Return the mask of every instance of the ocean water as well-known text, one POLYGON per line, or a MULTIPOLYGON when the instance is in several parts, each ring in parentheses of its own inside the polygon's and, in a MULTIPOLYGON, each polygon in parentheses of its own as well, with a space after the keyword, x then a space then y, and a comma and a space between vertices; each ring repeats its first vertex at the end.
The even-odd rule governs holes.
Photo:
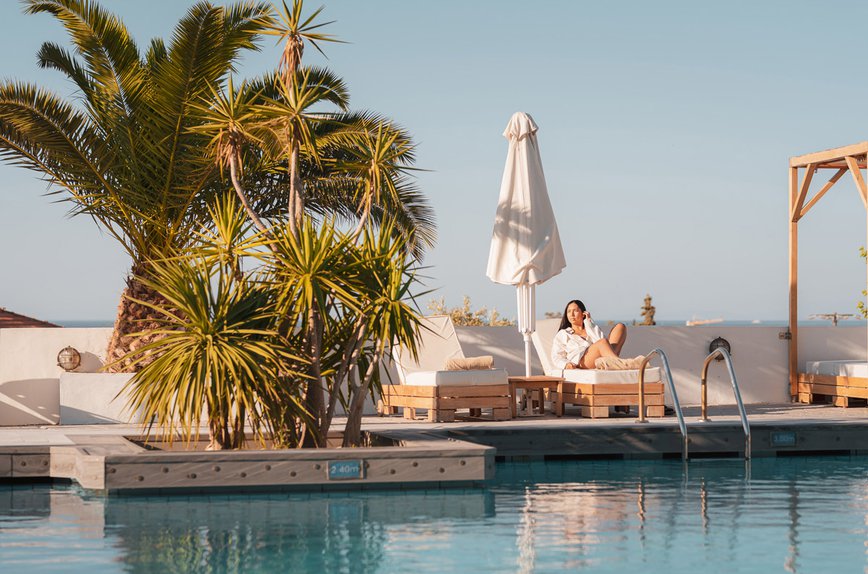
MULTIPOLYGON (((696 326, 697 327, 745 326, 787 327, 788 323, 787 319, 775 320, 735 320, 696 326)), ((52 320, 51 322, 63 327, 76 328, 113 327, 114 320, 70 320, 60 321, 52 320)), ((799 321, 799 327, 824 326, 832 326, 832 320, 821 320, 807 320, 799 321)), ((836 326, 843 327, 860 327, 865 328, 865 320, 850 319, 846 320, 841 319, 836 326)), ((687 320, 663 320, 657 322, 657 326, 685 326, 687 320)), ((633 325, 633 319, 618 319, 616 320, 597 320, 598 324, 603 325, 613 324, 619 322, 629 325, 633 325)))
POLYGON ((0 564, 4 573, 83 572, 183 573, 342 572, 378 573, 479 572, 614 572, 678 573, 861 572, 868 570, 868 459, 861 457, 757 458, 748 465, 739 460, 697 461, 685 465, 677 461, 562 461, 498 464, 498 478, 490 487, 471 490, 375 491, 348 493, 101 497, 70 486, 0 484, 0 564))

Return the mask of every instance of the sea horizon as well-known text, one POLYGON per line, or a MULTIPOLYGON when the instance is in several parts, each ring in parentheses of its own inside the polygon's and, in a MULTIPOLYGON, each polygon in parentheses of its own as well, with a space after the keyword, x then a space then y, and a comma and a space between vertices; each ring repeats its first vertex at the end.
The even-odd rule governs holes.
MULTIPOLYGON (((697 325, 693 327, 724 327, 747 326, 772 327, 787 327, 788 321, 784 319, 761 320, 726 320, 697 325)), ((102 319, 85 319, 81 320, 48 320, 51 322, 65 328, 109 328, 114 326, 114 320, 102 319)), ((628 319, 607 320, 595 320, 601 327, 619 322, 629 326, 642 326, 640 320, 628 319)), ((800 320, 798 324, 800 327, 823 326, 833 326, 832 320, 823 319, 813 319, 809 320, 800 320)), ((663 327, 686 326, 687 321, 694 321, 698 319, 680 319, 676 320, 659 320, 654 326, 663 327)), ((865 327, 864 319, 839 319, 837 327, 865 327)), ((542 316, 536 320, 542 320, 542 316)))

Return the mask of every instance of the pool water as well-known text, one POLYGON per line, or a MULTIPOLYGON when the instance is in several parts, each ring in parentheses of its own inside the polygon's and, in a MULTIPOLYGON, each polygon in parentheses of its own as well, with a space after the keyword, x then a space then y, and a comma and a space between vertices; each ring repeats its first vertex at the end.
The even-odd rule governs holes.
POLYGON ((569 461, 498 464, 496 482, 479 490, 373 491, 356 493, 105 497, 91 495, 73 486, 0 484, 0 573, 80 572, 195 573, 317 572, 599 572, 724 573, 743 572, 868 572, 868 457, 816 457, 756 459, 748 468, 741 460, 681 462, 675 461, 569 461))

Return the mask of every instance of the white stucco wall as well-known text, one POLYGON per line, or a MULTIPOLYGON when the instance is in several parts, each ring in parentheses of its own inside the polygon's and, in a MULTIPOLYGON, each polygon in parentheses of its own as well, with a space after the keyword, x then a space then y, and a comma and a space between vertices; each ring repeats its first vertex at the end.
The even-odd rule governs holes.
MULTIPOLYGON (((787 342, 778 337, 785 328, 757 326, 712 326, 699 327, 628 327, 628 338, 623 354, 630 356, 644 354, 657 347, 662 348, 668 355, 675 385, 682 405, 698 404, 700 371, 709 342, 720 335, 731 343, 734 366, 743 398, 747 403, 788 402, 789 398, 787 366, 787 342)), ((59 377, 63 371, 56 364, 57 353, 64 347, 73 346, 82 354, 83 362, 77 372, 97 372, 102 365, 106 347, 112 330, 108 328, 77 329, 71 328, 0 329, 0 426, 58 424, 60 420, 59 377)), ((866 330, 856 327, 803 327, 799 329, 800 367, 812 360, 866 360, 866 330)), ((522 338, 514 327, 458 327, 456 331, 466 356, 493 354, 496 366, 505 368, 511 375, 524 373, 522 338)), ((725 366, 718 361, 709 370, 709 404, 730 404, 734 402, 725 366)), ((534 354, 533 372, 540 375, 542 370, 534 354)), ((368 415, 376 411, 370 400, 365 410, 368 415)), ((69 402, 74 409, 77 403, 69 402)))
MULTIPOLYGON (((661 348, 667 355, 681 405, 699 404, 699 392, 702 363, 708 352, 708 344, 719 335, 730 342, 734 368, 743 400, 747 403, 781 403, 790 401, 788 377, 788 341, 778 338, 786 327, 746 326, 708 326, 692 327, 628 327, 628 337, 622 356, 646 354, 655 348, 661 348)), ((865 360, 868 337, 863 327, 799 327, 799 363, 802 370, 806 361, 850 359, 865 360)), ((493 354, 496 366, 506 368, 510 374, 524 374, 523 342, 515 327, 458 327, 456 331, 466 356, 493 354)), ((714 362, 708 370, 709 404, 735 404, 724 362, 714 362)), ((533 374, 542 374, 542 367, 533 353, 533 374)), ((653 359, 651 364, 660 365, 659 359, 653 359)))
POLYGON ((60 417, 59 394, 59 376, 64 372, 57 364, 56 356, 63 347, 70 346, 76 348, 82 356, 82 363, 76 372, 96 372, 102 365, 112 328, 20 328, 15 329, 0 329, 0 426, 58 424, 60 417))

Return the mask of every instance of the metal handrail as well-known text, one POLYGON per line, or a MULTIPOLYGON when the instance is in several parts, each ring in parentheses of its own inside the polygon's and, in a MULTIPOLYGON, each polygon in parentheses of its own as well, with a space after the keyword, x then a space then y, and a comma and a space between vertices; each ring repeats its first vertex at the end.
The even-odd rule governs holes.
POLYGON ((673 381, 669 365, 668 358, 663 350, 659 348, 655 348, 645 356, 639 368, 639 419, 635 422, 642 423, 647 423, 645 412, 644 382, 645 370, 651 358, 655 355, 659 356, 663 365, 664 374, 673 400, 673 404, 676 414, 683 441, 682 448, 682 459, 686 461, 688 457, 688 437, 687 428, 673 381))
POLYGON ((750 429, 745 408, 741 397, 730 354, 724 348, 720 347, 710 353, 704 360, 701 376, 701 415, 700 422, 709 422, 710 420, 707 416, 707 374, 708 368, 712 360, 719 355, 726 363, 730 377, 731 384, 738 407, 745 436, 745 459, 751 459, 751 440, 750 429))

